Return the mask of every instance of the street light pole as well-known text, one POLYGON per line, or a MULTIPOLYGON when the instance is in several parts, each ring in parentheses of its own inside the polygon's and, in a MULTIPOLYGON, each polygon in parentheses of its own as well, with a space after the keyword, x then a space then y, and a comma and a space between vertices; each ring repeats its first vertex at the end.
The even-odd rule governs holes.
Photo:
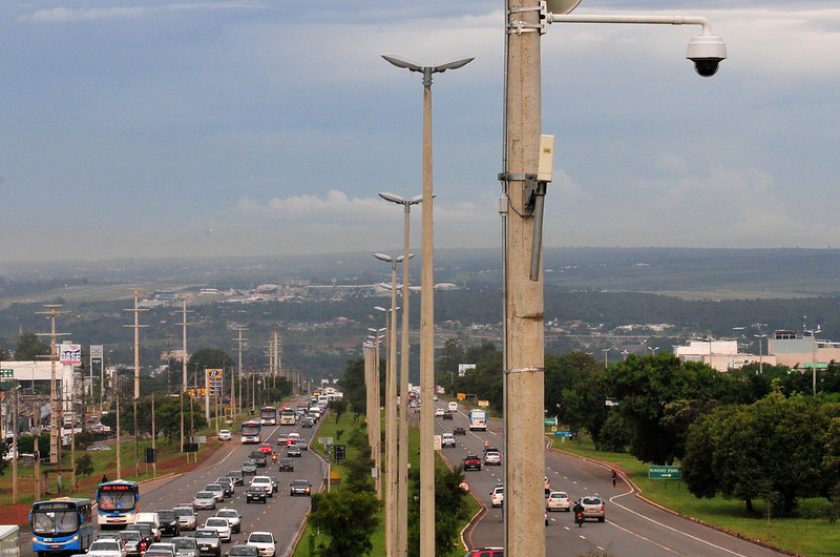
POLYGON ((139 356, 139 329, 148 326, 139 324, 139 312, 148 310, 138 308, 139 298, 139 292, 135 288, 134 293, 134 305, 133 309, 125 309, 124 311, 134 312, 134 325, 124 325, 124 327, 134 329, 134 383, 133 406, 133 419, 134 427, 133 431, 134 439, 135 474, 139 476, 140 472, 138 416, 138 403, 140 395, 140 382, 139 375, 140 371, 139 356))
POLYGON ((816 367, 816 363, 817 341, 816 335, 822 332, 819 327, 812 330, 806 330, 806 332, 810 333, 812 337, 813 341, 812 356, 812 393, 815 397, 817 392, 816 367))
POLYGON ((767 334, 755 334, 754 337, 758 339, 759 355, 759 374, 763 376, 763 358, 762 343, 762 339, 767 337, 767 334))
POLYGON ((384 59, 394 65, 423 75, 423 179, 421 295, 420 326, 420 387, 421 391, 420 452, 420 557, 435 557, 435 520, 434 423, 433 410, 434 380, 434 298, 433 224, 432 127, 432 104, 431 87, 433 74, 458 69, 471 62, 473 58, 462 59, 436 66, 421 66, 392 55, 383 55, 384 59))
MULTIPOLYGON (((387 325, 386 328, 376 329, 368 329, 376 335, 370 338, 374 340, 373 378, 372 383, 373 392, 372 395, 374 408, 373 411, 373 418, 372 433, 373 443, 371 447, 374 460, 375 478, 375 490, 377 498, 381 500, 382 494, 382 484, 381 479, 382 473, 381 452, 382 454, 381 441, 381 433, 382 423, 381 419, 380 390, 380 342, 383 338, 379 333, 387 333, 387 325)), ((386 315, 386 326, 387 324, 387 313, 386 315)), ((377 307, 376 309, 386 309, 377 307)))

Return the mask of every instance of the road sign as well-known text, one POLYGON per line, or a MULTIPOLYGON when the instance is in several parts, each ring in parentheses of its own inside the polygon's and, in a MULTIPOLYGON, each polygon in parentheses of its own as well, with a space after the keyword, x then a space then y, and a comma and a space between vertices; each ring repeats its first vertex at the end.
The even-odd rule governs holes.
POLYGON ((433 440, 433 447, 435 451, 439 451, 442 450, 442 436, 440 435, 434 435, 433 440))
POLYGON ((682 474, 679 466, 655 465, 650 465, 648 475, 649 479, 682 479, 682 474))
POLYGON ((0 369, 0 378, 9 379, 13 378, 14 376, 14 370, 10 368, 2 368, 4 369, 0 369))
POLYGON ((556 426, 557 424, 557 419, 558 418, 555 417, 551 418, 545 418, 544 423, 547 426, 556 426))
POLYGON ((333 444, 333 438, 331 437, 318 437, 318 443, 325 447, 333 444))
POLYGON ((572 432, 568 431, 556 431, 552 434, 557 437, 561 437, 570 438, 572 437, 572 432))
POLYGON ((333 449, 335 461, 339 463, 345 460, 345 445, 334 445, 333 449))

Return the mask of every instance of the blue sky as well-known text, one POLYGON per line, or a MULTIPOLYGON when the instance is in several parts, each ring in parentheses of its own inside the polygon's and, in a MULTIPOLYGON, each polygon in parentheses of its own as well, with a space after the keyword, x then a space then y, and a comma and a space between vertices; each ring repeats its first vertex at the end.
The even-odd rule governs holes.
MULTIPOLYGON (((401 249, 402 212, 375 195, 384 190, 411 197, 421 191, 421 86, 419 76, 390 66, 378 56, 389 51, 430 65, 470 55, 477 59, 463 69, 437 76, 434 85, 435 234, 437 247, 494 247, 500 242, 497 206, 501 148, 503 43, 502 3, 472 0, 287 2, 283 0, 157 1, 148 0, 22 1, 0 2, 0 191, 4 224, 0 230, 0 261, 88 258, 276 254, 401 249)), ((549 187, 545 233, 548 246, 823 247, 840 245, 838 177, 840 173, 840 7, 836 2, 639 0, 635 3, 583 1, 576 14, 636 13, 706 15, 730 54, 714 79, 699 78, 684 55, 696 27, 553 24, 543 39, 543 132, 556 134, 554 181, 549 187)))

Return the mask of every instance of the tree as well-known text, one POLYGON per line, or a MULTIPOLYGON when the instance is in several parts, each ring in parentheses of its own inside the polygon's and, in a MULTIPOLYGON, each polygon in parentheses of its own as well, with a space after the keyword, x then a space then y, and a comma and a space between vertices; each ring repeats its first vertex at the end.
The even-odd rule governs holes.
POLYGON ((347 407, 347 402, 342 399, 335 399, 329 403, 329 407, 335 414, 335 422, 338 423, 341 415, 346 411, 347 407))
POLYGON ((76 462, 76 474, 84 477, 88 477, 93 473, 94 469, 93 463, 90 455, 84 453, 76 462))
POLYGON ((364 362, 364 358, 357 358, 347 362, 344 372, 340 380, 340 386, 344 395, 344 399, 348 401, 354 412, 357 416, 366 412, 366 388, 364 362))
POLYGON ((11 352, 5 348, 0 348, 0 361, 6 361, 11 360, 11 352))
POLYGON ((378 515, 379 503, 374 494, 368 491, 355 492, 350 490, 343 490, 322 494, 312 495, 312 511, 310 515, 310 522, 328 537, 328 543, 319 545, 319 554, 325 556, 340 555, 344 557, 361 557, 368 554, 372 548, 370 538, 379 521, 378 515))
POLYGON ((230 369, 233 365, 233 361, 229 354, 223 350, 218 348, 213 348, 206 347, 196 350, 190 357, 188 363, 188 372, 198 380, 198 385, 204 386, 204 369, 230 369))
MULTIPOLYGON (((436 557, 450 556, 458 546, 458 536, 460 532, 460 525, 468 516, 467 504, 465 500, 466 494, 460 487, 463 477, 463 469, 459 466, 452 470, 438 470, 435 475, 435 551, 436 557)), ((410 478, 408 553, 409 557, 417 557, 419 553, 419 541, 420 537, 419 524, 419 469, 410 469, 410 478)))
POLYGON ((19 361, 29 361, 36 360, 38 356, 49 355, 51 351, 49 345, 41 342, 36 334, 32 332, 23 332, 19 338, 14 351, 15 359, 19 361))

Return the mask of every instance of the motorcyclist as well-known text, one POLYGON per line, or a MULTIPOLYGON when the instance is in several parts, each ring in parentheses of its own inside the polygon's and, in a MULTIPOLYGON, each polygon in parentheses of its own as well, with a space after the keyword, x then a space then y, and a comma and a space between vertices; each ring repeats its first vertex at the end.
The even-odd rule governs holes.
POLYGON ((576 500, 573 508, 574 518, 576 523, 581 527, 583 522, 583 514, 584 508, 578 499, 576 500))
POLYGON ((277 459, 277 455, 276 451, 272 451, 272 462, 275 463, 276 463, 277 459))

